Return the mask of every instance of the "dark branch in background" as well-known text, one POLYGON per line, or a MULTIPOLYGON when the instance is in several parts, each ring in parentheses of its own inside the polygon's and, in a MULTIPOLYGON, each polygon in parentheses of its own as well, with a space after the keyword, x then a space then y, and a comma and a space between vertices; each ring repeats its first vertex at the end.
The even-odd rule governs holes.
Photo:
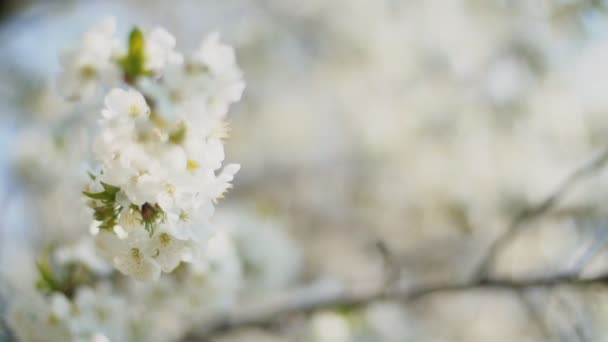
POLYGON ((381 287, 376 290, 364 292, 354 292, 346 290, 335 290, 316 294, 314 289, 310 291, 303 289, 287 295, 280 300, 267 305, 250 308, 239 308, 233 312, 213 319, 192 330, 183 340, 188 341, 199 341, 237 328, 256 327, 267 327, 278 320, 299 314, 306 314, 324 309, 339 308, 354 308, 383 300, 396 300, 404 302, 410 302, 434 294, 454 293, 475 290, 496 290, 517 291, 540 287, 549 288, 560 286, 589 286, 608 283, 608 273, 597 277, 584 279, 567 276, 559 276, 535 279, 513 280, 506 279, 480 280, 469 283, 457 284, 426 285, 404 289, 388 289, 381 287))
POLYGON ((525 224, 541 216, 550 210, 554 208, 561 198, 571 190, 577 184, 598 172, 608 161, 608 148, 606 148, 598 154, 575 170, 551 193, 543 200, 539 203, 523 210, 513 219, 507 228, 489 247, 482 258, 480 263, 473 275, 473 279, 483 279, 488 277, 491 270, 495 263, 496 259, 500 254, 512 241, 525 226, 525 224))
POLYGON ((587 286, 597 284, 608 284, 608 273, 591 278, 582 279, 577 276, 579 272, 560 274, 544 278, 515 280, 507 279, 493 279, 489 275, 497 257, 528 222, 538 218, 549 211, 577 184, 598 172, 608 161, 608 147, 590 160, 576 169, 552 192, 538 204, 527 208, 515 217, 505 231, 488 247, 470 281, 464 283, 425 285, 407 288, 397 288, 383 284, 374 290, 364 292, 333 288, 333 289, 306 288, 287 294, 278 300, 251 307, 240 307, 219 317, 213 317, 192 329, 184 339, 186 341, 200 341, 225 332, 244 327, 267 327, 282 319, 297 315, 306 314, 324 309, 339 308, 356 308, 379 300, 396 300, 407 302, 438 293, 450 293, 474 290, 497 290, 520 291, 535 288, 550 288, 558 286, 587 286))

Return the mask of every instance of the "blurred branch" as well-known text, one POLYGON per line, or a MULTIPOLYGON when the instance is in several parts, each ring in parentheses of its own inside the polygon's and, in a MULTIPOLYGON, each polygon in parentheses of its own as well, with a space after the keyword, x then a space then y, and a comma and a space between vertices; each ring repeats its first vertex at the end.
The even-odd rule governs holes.
POLYGON ((514 295, 520 300, 527 312, 527 316, 531 322, 538 328, 540 334, 543 339, 548 341, 555 340, 554 335, 551 329, 548 324, 544 313, 540 306, 535 303, 531 300, 526 297, 526 291, 515 291, 514 295))
POLYGON ((608 231, 603 226, 598 229, 597 230, 596 234, 593 239, 583 250, 580 255, 575 258, 573 263, 566 272, 569 274, 581 274, 584 270, 587 265, 591 263, 596 256, 601 253, 608 243, 608 231))
POLYGON ((582 165, 577 168, 568 175, 563 182, 559 184, 555 190, 550 193, 547 197, 537 204, 526 208, 513 218, 507 229, 490 245, 482 257, 479 266, 474 270, 473 279, 483 279, 487 278, 497 258, 500 254, 511 242, 528 222, 538 218, 549 211, 574 187, 582 181, 593 175, 604 167, 608 160, 608 148, 604 148, 602 151, 582 165))
POLYGON ((587 286, 608 283, 608 274, 603 274, 597 277, 583 279, 573 276, 563 275, 534 279, 513 280, 509 279, 499 279, 475 280, 470 283, 430 285, 408 288, 392 289, 382 286, 370 291, 354 291, 343 289, 327 289, 323 291, 319 291, 313 287, 309 289, 302 289, 289 294, 274 302, 263 306, 251 307, 240 307, 234 311, 208 321, 191 331, 183 340, 188 341, 197 341, 204 340, 212 336, 239 328, 252 327, 266 327, 271 326, 281 319, 300 314, 305 314, 324 309, 337 308, 357 308, 381 300, 413 301, 433 294, 458 292, 476 290, 500 290, 517 291, 540 287, 571 286, 587 286))
POLYGON ((410 301, 434 294, 484 289, 519 291, 531 288, 567 285, 588 285, 608 283, 608 273, 592 278, 580 279, 577 274, 562 274, 544 278, 517 280, 492 279, 488 276, 498 255, 512 240, 524 226, 524 224, 541 216, 549 211, 577 184, 598 172, 608 161, 608 147, 581 166, 577 168, 552 192, 544 200, 533 206, 526 208, 517 215, 502 235, 497 238, 488 248, 469 282, 452 284, 428 285, 410 288, 399 288, 383 285, 368 291, 355 291, 339 288, 321 290, 317 287, 306 288, 288 294, 277 300, 253 307, 240 307, 236 310, 208 320, 194 329, 185 337, 186 341, 203 340, 217 334, 239 328, 256 326, 263 327, 271 325, 282 318, 300 314, 305 314, 324 309, 333 308, 360 307, 375 301, 388 299, 406 301, 410 301))
POLYGON ((585 342, 589 340, 587 337, 587 333, 583 324, 584 318, 583 320, 581 316, 579 311, 575 309, 561 293, 555 294, 559 304, 564 308, 559 312, 565 312, 567 311, 572 312, 575 317, 564 317, 564 325, 570 325, 570 328, 568 332, 570 336, 575 337, 568 340, 575 340, 581 342, 585 342))

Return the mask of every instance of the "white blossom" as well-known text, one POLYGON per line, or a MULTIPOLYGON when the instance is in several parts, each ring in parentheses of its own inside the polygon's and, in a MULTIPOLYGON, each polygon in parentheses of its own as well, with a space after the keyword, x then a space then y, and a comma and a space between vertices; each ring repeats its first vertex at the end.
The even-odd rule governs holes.
POLYGON ((96 238, 97 245, 105 256, 110 259, 115 267, 124 274, 132 276, 136 280, 143 281, 156 280, 160 275, 161 270, 160 266, 152 257, 155 253, 152 248, 148 234, 142 228, 140 230, 130 233, 128 239, 122 239, 112 232, 100 231, 96 238))
MULTIPOLYGON (((150 122, 150 109, 142 95, 134 89, 124 90, 116 88, 107 95, 100 123, 102 128, 95 144, 96 155, 102 166, 102 171, 89 187, 88 192, 92 193, 94 189, 101 190, 100 183, 107 184, 118 189, 115 197, 117 229, 113 229, 121 242, 112 259, 115 266, 125 274, 135 274, 138 279, 154 279, 158 277, 157 268, 169 272, 181 262, 192 258, 193 241, 202 244, 210 236, 211 228, 208 220, 213 212, 213 202, 227 190, 239 166, 234 163, 215 173, 220 168, 224 157, 223 147, 220 140, 195 136, 196 131, 185 135, 181 144, 169 141, 168 135, 163 132, 164 127, 158 127, 150 122), (154 227, 162 227, 162 231, 153 232, 154 227), (138 237, 136 242, 131 235, 138 237)), ((101 241, 100 248, 110 248, 110 244, 101 241)), ((104 234, 97 238, 101 240, 113 239, 104 234)))
POLYGON ((59 292, 54 293, 49 297, 44 297, 38 294, 25 295, 11 306, 10 323, 20 341, 64 341, 83 342, 102 341, 123 342, 130 341, 129 322, 129 313, 124 299, 111 293, 109 288, 102 286, 97 289, 83 287, 79 288, 72 300, 59 292))
POLYGON ((231 182, 240 166, 236 164, 229 164, 222 168, 225 156, 222 138, 227 137, 227 126, 224 119, 229 105, 240 98, 244 85, 231 47, 221 44, 216 33, 206 39, 191 61, 184 63, 182 55, 175 51, 175 39, 163 29, 155 29, 144 34, 136 30, 132 33, 128 55, 120 62, 128 76, 128 88, 115 87, 106 95, 93 148, 98 170, 84 190, 94 216, 93 230, 96 234, 97 245, 118 270, 139 280, 157 279, 161 271, 170 272, 182 262, 189 262, 199 257, 214 229, 209 220, 214 210, 214 204, 231 186, 231 182), (144 66, 139 66, 141 49, 137 46, 145 46, 144 66), (179 94, 179 99, 169 94, 179 94), (167 73, 159 80, 160 73, 167 73))
POLYGON ((116 27, 115 19, 111 18, 107 18, 84 34, 78 47, 74 49, 68 50, 61 56, 61 63, 63 70, 59 80, 59 86, 63 93, 71 98, 88 97, 94 94, 101 82, 108 84, 112 84, 117 82, 120 76, 120 72, 115 60, 124 50, 121 48, 119 40, 114 36, 116 27))
POLYGON ((53 312, 43 296, 38 293, 28 293, 20 296, 11 306, 8 315, 8 321, 9 325, 19 341, 29 342, 44 341, 69 341, 71 337, 67 322, 63 321, 53 312))
POLYGON ((180 65, 183 61, 183 57, 181 54, 174 50, 176 43, 175 38, 163 28, 155 28, 146 34, 146 60, 145 64, 146 70, 150 70, 159 74, 167 65, 180 65))
POLYGON ((96 253, 95 244, 93 239, 90 235, 85 235, 75 243, 67 245, 64 245, 56 249, 54 253, 55 260, 60 264, 77 263, 82 263, 95 273, 102 274, 108 274, 111 270, 111 266, 102 258, 96 253))

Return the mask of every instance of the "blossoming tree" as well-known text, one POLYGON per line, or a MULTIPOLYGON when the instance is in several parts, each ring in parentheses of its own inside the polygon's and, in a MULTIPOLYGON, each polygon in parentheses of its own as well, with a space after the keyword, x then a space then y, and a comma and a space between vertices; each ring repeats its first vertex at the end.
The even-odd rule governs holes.
MULTIPOLYGON (((102 1, 88 7, 98 19, 100 4, 119 3, 125 25, 138 15, 171 28, 181 45, 165 29, 142 26, 121 31, 111 18, 95 25, 61 55, 59 76, 47 87, 37 78, 27 90, 0 82, 0 103, 8 91, 26 97, 16 112, 24 126, 9 135, 15 158, 15 183, 0 193, 4 214, 0 219, 0 341, 153 341, 206 340, 221 334, 220 341, 283 340, 330 342, 377 341, 490 341, 602 340, 606 339, 606 214, 603 203, 607 190, 602 171, 608 163, 604 59, 606 55, 605 1, 480 1, 476 0, 374 1, 177 1, 102 1), (213 33, 187 50, 189 36, 221 25, 223 37, 235 44, 244 75, 236 65, 234 50, 213 33), (244 165, 233 191, 222 201, 239 166, 224 162, 224 141, 228 136, 227 112, 232 119, 228 155, 244 165), (241 99, 245 74, 249 85, 247 98, 241 99), (18 196, 28 196, 21 214, 18 196)), ((38 65, 27 58, 64 45, 47 38, 67 35, 68 19, 60 25, 24 25, 41 36, 10 35, 5 50, 28 67, 38 65), (20 41, 35 46, 30 54, 18 49, 20 41)))

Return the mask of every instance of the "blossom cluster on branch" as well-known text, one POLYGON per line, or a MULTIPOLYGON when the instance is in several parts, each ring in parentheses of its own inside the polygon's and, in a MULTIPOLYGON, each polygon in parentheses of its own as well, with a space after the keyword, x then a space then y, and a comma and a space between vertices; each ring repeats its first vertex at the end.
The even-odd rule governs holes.
POLYGON ((191 55, 185 56, 175 50, 175 39, 161 27, 145 33, 137 28, 131 30, 126 47, 114 36, 114 21, 106 21, 85 34, 78 48, 67 53, 63 59, 64 70, 60 82, 72 97, 90 96, 94 89, 109 88, 99 122, 99 130, 93 144, 94 155, 98 164, 83 192, 93 213, 92 230, 100 250, 120 271, 139 280, 157 279, 161 272, 171 272, 180 262, 195 260, 213 230, 208 221, 214 210, 213 204, 228 188, 240 165, 230 164, 222 168, 224 152, 222 139, 227 136, 226 114, 230 105, 240 99, 244 84, 232 48, 221 43, 217 33, 210 34, 191 55))
POLYGON ((56 87, 44 88, 44 96, 53 106, 44 106, 47 113, 40 124, 27 127, 19 133, 15 158, 16 169, 35 199, 33 207, 40 216, 40 244, 30 251, 37 260, 35 273, 21 285, 14 286, 15 299, 9 302, 7 320, 12 336, 21 341, 159 341, 177 340, 202 318, 225 311, 243 297, 260 298, 290 284, 297 275, 299 261, 297 248, 278 226, 271 224, 257 212, 239 204, 214 215, 216 201, 230 188, 233 177, 240 167, 235 164, 223 165, 224 153, 223 139, 229 134, 226 116, 230 105, 240 99, 244 86, 233 48, 221 43, 218 33, 209 34, 194 52, 185 56, 175 50, 175 39, 163 29, 147 31, 132 29, 125 44, 115 37, 114 20, 105 20, 84 35, 80 45, 62 55, 63 69, 56 87))
POLYGON ((606 176, 563 178, 576 164, 606 144, 606 100, 601 66, 608 50, 596 25, 606 18, 584 1, 548 1, 539 7, 522 0, 488 2, 431 0, 422 2, 315 0, 296 5, 279 1, 173 2, 149 0, 144 7, 133 1, 83 2, 24 25, 6 25, 6 51, 2 55, 6 71, 1 89, 4 112, 13 111, 18 130, 4 139, 16 153, 15 182, 9 178, 1 235, 8 237, 0 248, 0 313, 0 341, 134 341, 221 340, 372 341, 444 340, 457 335, 463 340, 569 339, 579 326, 588 340, 606 340, 606 310, 596 310, 608 297, 596 290, 605 280, 585 278, 604 264, 601 249, 607 236, 594 226, 605 220, 606 176), (245 100, 248 113, 231 122, 230 156, 248 167, 239 177, 239 190, 218 206, 215 202, 228 187, 237 167, 224 164, 222 140, 227 136, 226 113, 244 90, 232 47, 224 46, 215 32, 188 50, 164 30, 142 24, 159 15, 175 37, 189 37, 217 23, 226 30, 221 35, 238 44, 239 58, 253 87, 245 100), (57 57, 45 58, 92 10, 97 16, 108 3, 111 11, 142 22, 141 29, 121 30, 111 19, 98 24, 60 58, 60 79, 52 75, 57 57), (534 276, 584 264, 577 259, 589 241, 589 249, 579 258, 594 261, 582 273, 584 281, 560 277, 536 282, 534 276), (522 233, 483 252, 523 209, 522 233), (469 277, 470 270, 483 258, 488 276, 469 277), (550 336, 537 335, 536 326, 564 327, 550 336), (572 311, 553 300, 563 294, 573 301, 572 311), (264 225, 283 216, 290 224, 264 225), (295 234, 295 243, 285 235, 285 228, 295 234), (461 310, 472 302, 479 310, 461 310))
POLYGON ((160 342, 177 340, 193 326, 210 316, 220 315, 234 306, 236 302, 244 297, 266 298, 293 282, 297 274, 299 258, 296 246, 273 221, 263 220, 241 208, 233 208, 227 212, 219 212, 214 219, 220 228, 209 240, 201 258, 195 263, 182 263, 174 272, 155 281, 142 282, 114 276, 107 269, 94 266, 104 260, 94 260, 92 243, 81 243, 56 249, 51 262, 39 261, 38 266, 40 275, 37 291, 21 295, 11 304, 8 322, 19 341, 85 341, 89 342, 126 341, 156 341, 160 342))

